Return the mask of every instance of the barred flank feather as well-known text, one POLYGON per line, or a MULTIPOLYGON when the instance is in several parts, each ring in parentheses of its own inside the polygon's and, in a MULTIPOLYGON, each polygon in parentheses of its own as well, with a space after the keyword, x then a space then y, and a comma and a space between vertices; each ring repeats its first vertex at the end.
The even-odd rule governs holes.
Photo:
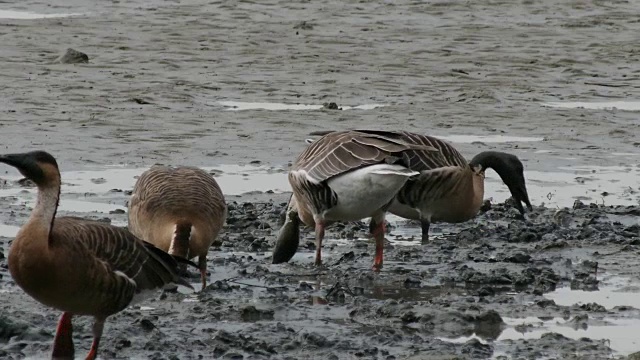
POLYGON ((203 287, 205 284, 206 258, 209 248, 218 235, 226 219, 227 209, 223 194, 214 177, 200 168, 183 166, 177 167, 153 166, 138 178, 129 203, 129 229, 137 236, 174 255, 189 259, 199 256, 199 266, 203 275, 203 287))

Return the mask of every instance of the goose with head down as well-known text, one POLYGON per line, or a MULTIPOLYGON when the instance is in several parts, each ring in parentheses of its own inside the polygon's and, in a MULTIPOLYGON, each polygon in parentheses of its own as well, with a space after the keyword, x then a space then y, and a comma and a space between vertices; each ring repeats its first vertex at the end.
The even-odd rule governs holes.
MULTIPOLYGON (((423 243, 427 241, 430 225, 434 220, 453 223, 466 221, 476 216, 483 203, 485 170, 493 168, 510 190, 516 207, 522 216, 525 212, 522 202, 531 212, 532 206, 529 199, 525 181, 523 164, 517 156, 503 152, 487 151, 477 154, 471 161, 467 161, 461 153, 449 142, 430 136, 403 131, 390 132, 386 131, 364 130, 359 131, 370 134, 390 134, 407 143, 433 147, 439 151, 426 151, 416 150, 409 153, 407 167, 421 174, 408 179, 396 195, 388 210, 392 214, 409 219, 421 221, 423 243)), ((281 229, 284 234, 298 231, 297 226, 295 195, 288 206, 285 224, 281 229)), ((324 131, 311 134, 325 136, 333 132, 324 131)), ((314 140, 307 140, 309 144, 314 140)))
POLYGON ((93 343, 86 359, 95 359, 106 318, 122 310, 151 291, 169 285, 178 284, 191 288, 188 282, 178 276, 178 261, 186 262, 186 260, 175 258, 148 243, 139 239, 125 229, 94 221, 72 217, 56 217, 61 187, 61 178, 56 160, 48 153, 41 150, 27 153, 0 155, 0 161, 16 168, 26 177, 35 182, 38 188, 37 202, 26 224, 22 226, 11 246, 8 258, 9 271, 18 286, 40 303, 63 311, 54 339, 53 358, 74 359, 74 347, 72 339, 72 315, 89 315, 95 318, 93 329, 93 343))
POLYGON ((297 250, 299 242, 299 220, 308 226, 315 227, 316 245, 315 265, 322 265, 321 249, 325 228, 328 224, 338 221, 356 221, 371 216, 370 232, 375 239, 376 248, 373 268, 378 271, 383 265, 384 219, 385 213, 396 193, 410 178, 419 174, 408 166, 416 151, 430 152, 435 150, 432 146, 407 142, 394 132, 340 131, 330 133, 313 142, 301 153, 292 166, 288 176, 293 192, 288 208, 285 223, 280 232, 273 254, 273 263, 282 263, 290 260, 297 250))
POLYGON ((503 152, 491 151, 481 152, 468 161, 449 142, 430 136, 401 131, 398 133, 404 141, 414 144, 432 146, 440 152, 416 151, 409 165, 410 169, 420 172, 419 176, 409 179, 398 192, 388 212, 404 218, 421 221, 423 243, 427 241, 431 222, 438 221, 453 223, 467 221, 477 215, 483 203, 485 171, 491 168, 497 173, 510 190, 517 209, 523 216, 525 212, 522 202, 531 212, 532 208, 528 195, 522 163, 517 156, 503 152))
POLYGON ((227 214, 227 208, 222 191, 213 176, 200 168, 185 166, 174 167, 162 166, 153 166, 142 174, 136 182, 129 204, 128 226, 130 231, 135 235, 174 255, 189 259, 197 257, 201 275, 202 288, 206 288, 206 270, 208 250, 223 227, 227 214))

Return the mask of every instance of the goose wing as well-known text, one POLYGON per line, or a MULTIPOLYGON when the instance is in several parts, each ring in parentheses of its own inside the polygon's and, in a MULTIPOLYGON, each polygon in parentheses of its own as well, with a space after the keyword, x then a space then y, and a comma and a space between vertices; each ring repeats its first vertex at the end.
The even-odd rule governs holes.
POLYGON ((413 152, 437 152, 436 148, 430 145, 407 141, 397 133, 390 132, 345 131, 343 132, 332 132, 311 143, 300 155, 295 162, 291 170, 291 174, 305 175, 306 180, 314 184, 318 184, 335 176, 364 166, 382 163, 401 163, 407 165, 410 160, 408 156, 413 152))
MULTIPOLYGON (((412 170, 419 171, 432 170, 440 168, 453 167, 466 167, 468 162, 460 152, 450 143, 444 140, 431 136, 418 134, 405 131, 358 130, 355 132, 373 135, 377 135, 393 139, 396 141, 413 145, 424 146, 432 149, 428 150, 417 148, 410 149, 404 153, 408 161, 408 167, 412 170)), ((317 131, 310 134, 325 136, 332 133, 338 133, 333 131, 317 131)))
MULTIPOLYGON (((452 167, 460 167, 464 168, 468 165, 468 161, 464 157, 452 144, 444 140, 431 136, 402 131, 393 132, 398 138, 407 143, 432 147, 439 151, 424 151, 420 149, 413 149, 407 152, 409 163, 409 168, 416 171, 435 170, 433 169, 452 167)), ((371 133, 377 133, 378 131, 365 130, 364 132, 371 133)))
POLYGON ((73 251, 73 256, 81 257, 90 264, 86 270, 85 278, 90 280, 91 287, 86 290, 95 294, 101 294, 101 298, 95 298, 96 302, 101 303, 103 308, 118 311, 129 305, 135 295, 144 291, 158 289, 170 284, 178 284, 188 287, 192 286, 178 275, 178 261, 173 257, 150 244, 137 238, 126 229, 95 221, 71 217, 56 218, 51 236, 56 237, 56 243, 62 243, 73 251))

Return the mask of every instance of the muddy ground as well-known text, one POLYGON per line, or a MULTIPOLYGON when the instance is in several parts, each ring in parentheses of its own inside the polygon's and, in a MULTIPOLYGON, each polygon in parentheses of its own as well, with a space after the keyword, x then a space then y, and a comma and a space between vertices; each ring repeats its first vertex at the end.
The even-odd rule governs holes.
MULTIPOLYGON (((465 135, 477 140, 453 142, 469 158, 483 150, 504 150, 520 156, 533 179, 535 210, 521 221, 513 208, 498 203, 468 223, 435 225, 433 241, 423 246, 417 242, 418 226, 392 218, 383 272, 372 274, 373 248, 361 223, 332 227, 324 248, 325 268, 314 269, 312 233, 306 232, 301 251, 288 265, 270 265, 269 257, 286 193, 263 191, 236 193, 224 188, 231 212, 224 233, 209 255, 210 286, 196 294, 166 293, 108 319, 102 344, 101 358, 362 359, 594 359, 619 358, 640 350, 640 301, 635 300, 640 272, 637 177, 640 141, 638 111, 543 107, 546 102, 637 100, 640 72, 638 4, 626 1, 496 1, 462 2, 119 1, 91 2, 72 0, 60 4, 32 1, 0 5, 0 140, 1 151, 48 150, 57 157, 64 174, 85 169, 143 168, 156 163, 197 165, 260 164, 281 174, 304 146, 303 140, 311 131, 353 128, 402 129, 440 136, 465 135), (377 104, 384 106, 366 110, 230 110, 222 101, 351 106, 377 104), (5 19, 2 9, 44 14, 74 13, 79 15, 44 19, 5 19), (54 61, 70 47, 88 54, 87 64, 61 64, 54 61), (582 173, 562 178, 562 189, 544 177, 568 166, 582 166, 582 173), (610 166, 619 167, 610 179, 592 186, 610 166), (568 192, 572 194, 551 205, 553 195, 568 192), (574 196, 570 188, 584 186, 589 190, 574 196)), ((29 215, 34 189, 22 188, 13 171, 3 166, 0 171, 0 358, 47 357, 59 313, 36 303, 13 284, 6 270, 6 256, 13 232, 29 215)), ((91 193, 64 188, 61 214, 84 216, 126 225, 125 208, 130 185, 91 193)), ((78 359, 90 346, 89 318, 75 320, 78 359)), ((264 190, 262 177, 250 183, 264 190)))
MULTIPOLYGON (((586 300, 576 305, 560 305, 545 295, 560 287, 597 292, 604 277, 637 277, 637 256, 640 243, 640 226, 626 224, 640 214, 640 207, 605 207, 576 203, 575 208, 559 211, 538 206, 523 221, 509 204, 494 204, 474 220, 460 225, 440 224, 433 227, 436 235, 429 244, 421 245, 408 234, 420 234, 417 224, 398 222, 389 226, 384 269, 379 275, 371 271, 374 244, 366 238, 367 223, 335 225, 328 234, 324 250, 325 266, 317 270, 312 264, 313 232, 305 232, 301 250, 288 265, 271 265, 269 253, 286 195, 254 194, 255 202, 229 201, 230 216, 220 242, 211 249, 209 258, 210 284, 202 291, 194 293, 164 293, 111 317, 102 342, 102 358, 196 359, 201 358, 255 359, 574 359, 619 358, 605 339, 573 338, 561 334, 563 326, 578 331, 631 319, 640 322, 640 309, 630 306, 607 306, 586 300), (528 332, 539 331, 539 326, 522 319, 556 320, 555 325, 540 336, 525 339, 528 332), (522 339, 500 339, 502 332, 521 333, 522 339)), ((0 325, 0 355, 10 359, 46 357, 50 349, 58 313, 37 304, 15 286, 6 271, 6 260, 0 256, 3 304, 0 325)), ((89 318, 76 318, 75 341, 79 355, 88 350, 91 336, 89 318)), ((29 212, 24 205, 12 205, 12 198, 3 198, 2 217, 20 224, 29 212)), ((84 214, 107 221, 124 221, 126 214, 116 213, 108 215, 84 214)), ((611 336, 626 336, 611 325, 611 336)), ((1 237, 5 252, 11 238, 1 237)))

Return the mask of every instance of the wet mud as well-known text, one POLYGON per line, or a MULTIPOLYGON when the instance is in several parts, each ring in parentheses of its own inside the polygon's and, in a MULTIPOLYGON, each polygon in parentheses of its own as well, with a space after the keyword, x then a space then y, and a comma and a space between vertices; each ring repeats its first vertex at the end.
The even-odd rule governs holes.
MULTIPOLYGON (((228 201, 229 215, 225 229, 209 253, 209 285, 194 292, 165 292, 107 319, 100 358, 113 359, 621 359, 640 350, 640 247, 640 149, 637 86, 639 76, 637 3, 624 1, 361 2, 219 1, 114 1, 94 3, 72 0, 57 5, 31 0, 18 4, 0 3, 0 66, 0 144, 4 153, 42 148, 55 155, 64 173, 60 214, 87 217, 126 227, 127 200, 137 175, 154 163, 201 166, 216 175, 228 201), (433 224, 431 242, 420 245, 420 225, 390 216, 383 272, 372 273, 373 244, 368 238, 366 221, 331 226, 323 247, 324 268, 313 267, 313 232, 304 229, 300 249, 289 264, 271 265, 271 254, 289 189, 285 172, 312 132, 352 128, 403 129, 449 139, 468 159, 485 150, 509 151, 522 159, 534 210, 521 219, 495 173, 488 173, 485 198, 492 201, 477 218, 462 224, 433 224), (59 61, 72 48, 80 62, 59 61)), ((15 285, 7 271, 6 257, 12 240, 35 202, 35 189, 10 168, 1 167, 0 182, 0 359, 48 358, 59 313, 36 303, 15 285)), ((91 318, 76 318, 74 338, 79 359, 89 350, 91 318)))
MULTIPOLYGON (((640 310, 637 254, 640 247, 640 206, 604 206, 576 201, 571 208, 555 209, 537 206, 522 219, 512 203, 486 203, 477 219, 460 224, 436 223, 430 243, 420 244, 420 225, 391 216, 386 237, 384 269, 379 273, 371 272, 374 244, 368 238, 367 221, 333 225, 328 231, 323 249, 324 267, 313 266, 314 243, 311 229, 303 229, 300 250, 288 264, 272 265, 270 255, 289 193, 255 192, 228 196, 229 215, 224 231, 209 252, 209 285, 204 289, 198 288, 198 274, 194 271, 192 282, 198 291, 159 292, 153 298, 109 318, 102 344, 101 358, 197 359, 202 358, 253 359, 497 359, 580 358, 587 359, 620 358, 635 351, 637 344, 633 335, 640 327, 640 310)), ((6 256, 13 234, 29 214, 33 185, 10 179, 2 185, 2 194, 16 190, 17 194, 0 197, 4 225, 0 239, 0 288, 3 300, 0 321, 0 355, 9 359, 48 357, 58 314, 34 302, 13 283, 7 271, 6 256)), ((125 205, 130 188, 115 188, 105 193, 68 192, 62 201, 74 199, 88 208, 104 200, 117 209, 80 212, 62 206, 61 215, 74 214, 126 225, 126 212, 117 208, 125 205)), ((74 338, 79 355, 90 346, 90 318, 76 318, 74 338)), ((86 190, 116 183, 95 179, 86 183, 86 190)))

